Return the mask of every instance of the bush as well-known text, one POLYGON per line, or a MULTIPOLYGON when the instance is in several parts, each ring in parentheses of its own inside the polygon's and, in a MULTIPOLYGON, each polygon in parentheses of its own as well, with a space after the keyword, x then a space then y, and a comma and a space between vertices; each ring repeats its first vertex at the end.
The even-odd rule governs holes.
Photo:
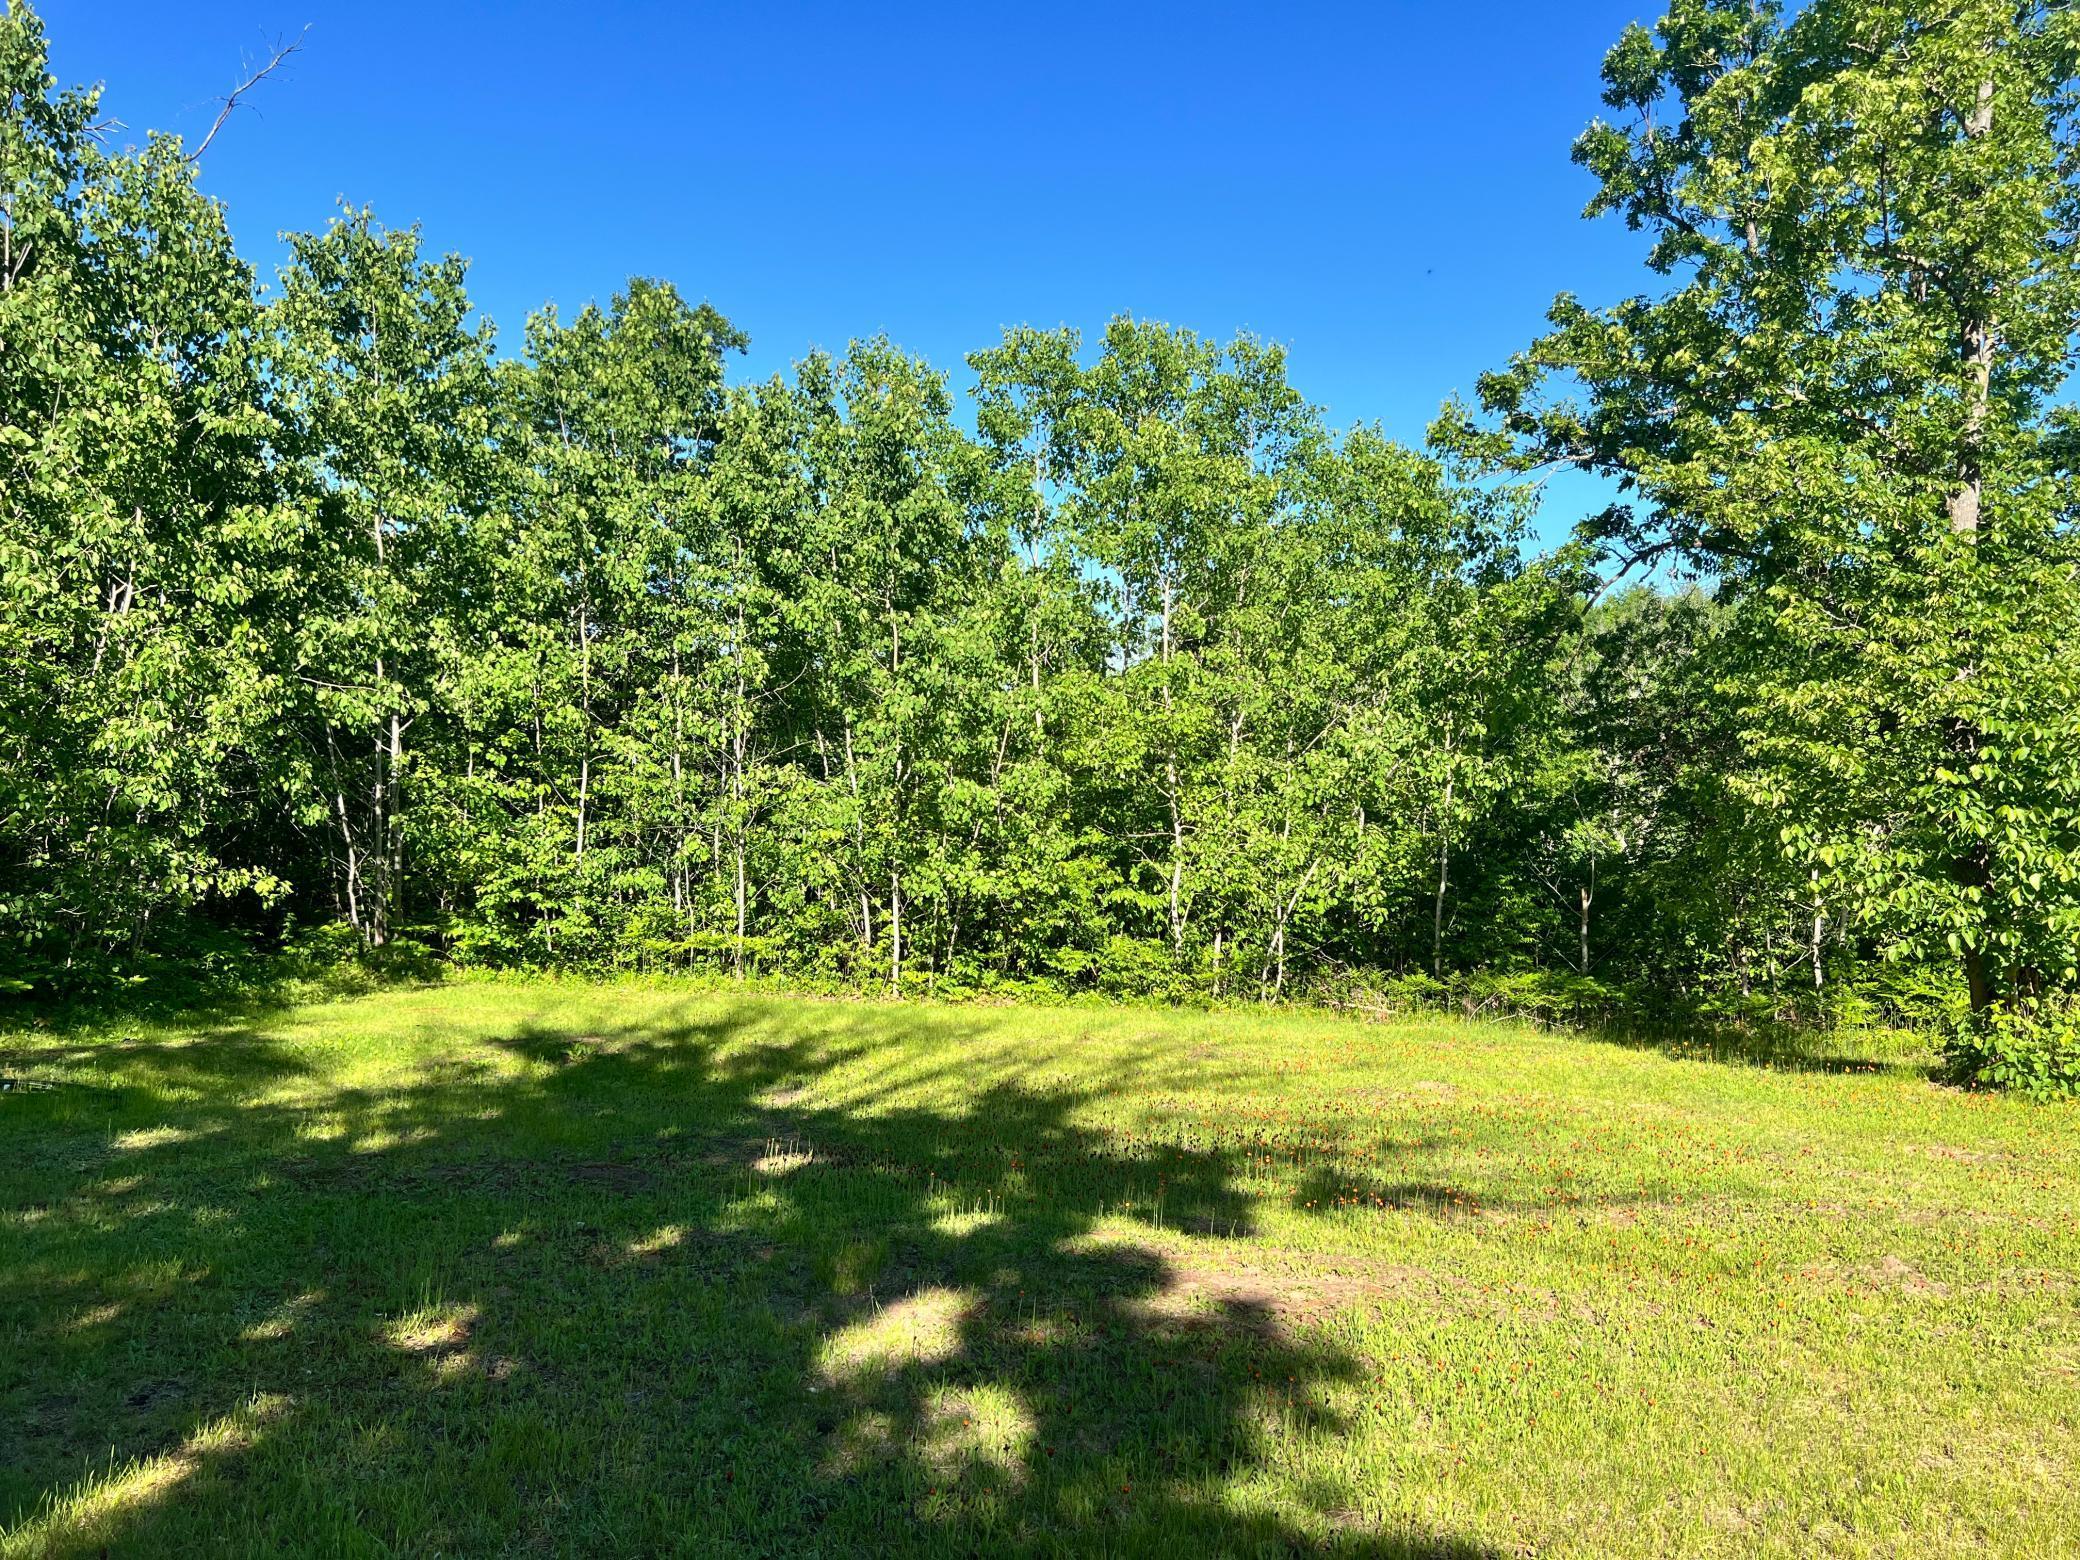
POLYGON ((1955 1028, 1944 1050, 1951 1080, 1971 1086, 2011 1090, 2037 1100, 2080 1097, 2080 1000, 2068 998, 2040 1001, 2015 1010, 1993 1009, 1968 1018, 1955 1028))

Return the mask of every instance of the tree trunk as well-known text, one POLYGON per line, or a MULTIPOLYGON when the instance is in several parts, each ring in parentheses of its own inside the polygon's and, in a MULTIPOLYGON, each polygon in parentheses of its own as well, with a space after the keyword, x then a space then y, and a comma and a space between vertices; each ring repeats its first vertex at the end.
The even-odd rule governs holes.
POLYGON ((590 642, 588 609, 581 599, 578 617, 578 633, 581 667, 581 740, 580 771, 575 824, 575 863, 581 868, 586 853, 592 726, 592 715, 590 703, 590 642))
POLYGON ((1968 986, 1971 1011, 1975 1014, 1984 1013, 1994 1006, 1994 992, 1982 951, 1975 947, 1966 947, 1962 959, 1968 986))
POLYGON ((361 907, 361 854, 354 833, 344 788, 339 785, 336 745, 328 724, 327 744, 332 756, 335 785, 334 790, 335 812, 345 854, 344 898, 350 925, 365 938, 367 934, 361 907))
POLYGON ((848 714, 844 720, 843 749, 846 781, 855 809, 855 860, 854 869, 859 886, 861 941, 861 956, 863 969, 872 950, 873 941, 871 904, 866 865, 865 823, 853 743, 851 722, 848 714))
MULTIPOLYGON (((1994 321, 1982 310, 1969 313, 1960 325, 1960 349, 1965 381, 1966 408, 1959 446, 1956 482, 1945 503, 1952 532, 1976 540, 1980 529, 1983 492, 1983 443, 1997 339, 1994 321)), ((1992 131, 1995 84, 1989 78, 1980 84, 1973 109, 1964 124, 1966 141, 1981 141, 1992 131)))
POLYGON ((903 952, 903 900, 900 873, 892 869, 890 880, 891 897, 890 906, 891 951, 890 958, 889 991, 891 996, 900 996, 903 952))
POLYGON ((1586 881, 1579 890, 1578 935, 1580 973, 1585 977, 1589 974, 1591 963, 1591 912, 1596 893, 1597 873, 1597 861, 1593 846, 1589 856, 1586 881))
POLYGON ((1809 955, 1812 980, 1816 994, 1824 988, 1823 936, 1826 921, 1819 883, 1819 875, 1816 868, 1809 877, 1813 895, 1809 945, 1809 955))
POLYGON ((1442 981, 1442 940, 1449 875, 1451 827, 1451 813, 1455 797, 1456 772, 1452 756, 1451 734, 1447 726, 1446 746, 1447 771, 1439 833, 1438 869, 1433 907, 1432 972, 1435 979, 1442 981))
POLYGON ((673 790, 673 858, 671 876, 675 916, 685 916, 689 941, 697 930, 693 909, 687 865, 687 851, 689 836, 684 761, 684 731, 685 691, 680 647, 675 643, 672 650, 673 728, 671 763, 673 790))
MULTIPOLYGON (((369 847, 365 860, 364 939, 370 948, 385 946, 389 934, 392 860, 393 856, 390 771, 400 738, 394 715, 376 729, 367 795, 370 810, 369 847)), ((380 655, 375 660, 375 682, 381 691, 387 671, 380 655)))
MULTIPOLYGON (((1997 338, 1993 320, 1983 312, 1968 314, 1961 324, 1959 344, 1967 399, 1958 452, 1956 482, 1946 499, 1946 512, 1952 533, 1976 545, 1981 535, 1983 490, 1983 442, 1997 338)), ((1996 994, 1981 949, 1968 948, 1962 956, 1972 1011, 1980 1014, 1995 1004, 1996 994)), ((1964 131, 1967 141, 1983 140, 1992 130, 1995 86, 1991 79, 1980 82, 1972 112, 1965 121, 1964 131)), ((1982 859, 1961 860, 1956 871, 1961 881, 1981 885, 1991 879, 1990 865, 1982 859)), ((1960 720, 1952 725, 1951 746, 1968 749, 1977 747, 1977 732, 1960 720)))
POLYGON ((382 903, 382 921, 378 930, 380 942, 388 942, 402 896, 404 873, 404 841, 401 823, 403 743, 404 726, 401 716, 393 709, 389 719, 389 736, 386 772, 385 816, 387 856, 385 867, 385 890, 382 903))
POLYGON ((1320 866, 1318 858, 1311 862, 1288 896, 1274 902, 1275 925, 1265 977, 1260 979, 1260 996, 1268 979, 1270 996, 1281 997, 1287 973, 1287 931, 1300 899, 1320 866))
MULTIPOLYGON (((370 947, 381 947, 388 941, 393 860, 391 798, 386 766, 386 744, 380 727, 375 745, 374 773, 371 786, 371 847, 369 860, 376 870, 370 883, 364 937, 370 947)), ((372 537, 378 572, 387 575, 386 518, 380 501, 371 518, 372 537)), ((391 717, 388 747, 391 766, 402 745, 394 711, 391 717)), ((385 662, 379 652, 375 659, 375 685, 387 698, 385 662)), ((379 337, 371 324, 371 345, 380 366, 379 337)), ((375 384, 381 389, 380 367, 375 384)))

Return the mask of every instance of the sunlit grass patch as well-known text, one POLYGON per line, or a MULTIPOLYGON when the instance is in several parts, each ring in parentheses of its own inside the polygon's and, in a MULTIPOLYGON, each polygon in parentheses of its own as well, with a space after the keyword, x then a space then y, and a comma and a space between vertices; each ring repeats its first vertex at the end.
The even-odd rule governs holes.
POLYGON ((171 1450, 109 1467, 105 1473, 87 1475, 65 1492, 50 1492, 41 1510, 15 1528, 0 1534, 0 1554, 90 1553, 124 1537, 138 1522, 181 1494, 183 1487, 208 1469, 213 1461, 250 1451, 269 1426, 292 1408, 291 1399, 273 1394, 258 1394, 236 1411, 201 1425, 171 1450))
POLYGON ((924 1395, 920 1419, 922 1428, 917 1453, 926 1468, 940 1480, 950 1482, 977 1475, 1015 1485, 1023 1483, 1037 1430, 1037 1419, 1013 1391, 993 1383, 963 1389, 937 1388, 924 1395))
POLYGON ((833 1383, 846 1383, 874 1373, 905 1366, 937 1363, 951 1358, 960 1348, 963 1325, 976 1306, 976 1295, 958 1290, 935 1286, 873 1308, 871 1315, 840 1330, 825 1343, 818 1361, 823 1375, 833 1383))
POLYGON ((422 1308, 383 1327, 383 1337, 391 1347, 411 1353, 424 1354, 455 1349, 467 1341, 480 1309, 470 1304, 442 1304, 422 1308))

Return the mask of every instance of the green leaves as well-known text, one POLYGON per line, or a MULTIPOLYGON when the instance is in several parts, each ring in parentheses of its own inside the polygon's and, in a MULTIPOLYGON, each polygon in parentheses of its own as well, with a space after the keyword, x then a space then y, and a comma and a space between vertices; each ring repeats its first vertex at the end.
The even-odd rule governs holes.
POLYGON ((1495 432, 1455 425, 1460 443, 1519 467, 1564 460, 1622 480, 1642 503, 1612 512, 1587 535, 1629 557, 1678 558, 1712 575, 1733 611, 1725 691, 1744 711, 1733 791, 1777 819, 1784 854, 1886 946, 1958 958, 1976 1006, 2028 1007, 2075 962, 2077 907, 2069 885, 2080 752, 2073 727, 2076 536, 2064 414, 2048 403, 2073 369, 2080 275, 2075 269, 2075 15, 2066 7, 1969 3, 1935 12, 1886 0, 1819 0, 1785 19, 1775 8, 1680 0, 1651 36, 1631 29, 1606 60, 1606 101, 1634 118, 1590 129, 1575 153, 1602 185, 1592 211, 1614 210, 1653 234, 1669 290, 1596 312, 1561 298, 1551 333, 1481 391, 1495 432))
POLYGON ((536 314, 510 359, 469 302, 465 265, 359 209, 301 236, 266 304, 176 141, 111 155, 92 136, 93 96, 54 90, 36 17, 14 4, 0 26, 0 947, 40 979, 99 980, 208 923, 267 939, 314 920, 497 962, 783 968, 898 991, 1003 980, 1278 997, 1327 970, 1561 970, 1580 992, 1634 979, 1666 999, 1826 1000, 1843 973, 1954 960, 1980 1014, 1959 1044, 1983 1080, 2058 1076, 2080 939, 2080 557, 2069 383, 2080 303, 2075 10, 2053 5, 1676 0, 1655 29, 1628 28, 1605 60, 1607 108, 1574 147, 1606 211, 1651 235, 1654 291, 1604 307, 1558 297, 1545 336, 1439 416, 1427 455, 1363 428, 1334 432, 1289 381, 1283 349, 1119 317, 1096 339, 1019 329, 974 358, 973 429, 943 375, 876 339, 754 387, 727 383, 732 324, 662 281, 636 279, 606 304, 536 314), (1531 557, 1534 474, 1555 463, 1597 471, 1622 495, 1565 546, 1531 557), (1658 567, 1655 588, 1609 589, 1595 571, 1658 567))

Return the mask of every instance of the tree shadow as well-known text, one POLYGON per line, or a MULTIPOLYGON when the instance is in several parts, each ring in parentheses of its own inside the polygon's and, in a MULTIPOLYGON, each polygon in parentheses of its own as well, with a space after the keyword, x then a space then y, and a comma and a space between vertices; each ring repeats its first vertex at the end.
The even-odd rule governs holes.
MULTIPOLYGON (((21 1344, 0 1367, 0 1517, 26 1552, 324 1550, 1012 1554, 1016 1553, 1490 1555, 1479 1541, 1383 1523, 1377 1491, 1296 1473, 1305 1450, 1343 1432, 1337 1389, 1362 1378, 1366 1363, 1268 1287, 1193 1258, 1193 1229, 1247 1235, 1255 1206, 1237 1148, 1147 1143, 1090 1125, 1084 1106, 1151 1082, 1152 1056, 1075 1087, 940 1048, 936 1064, 895 1061, 888 1042, 915 1010, 828 1008, 806 1034, 798 1008, 708 1003, 657 1026, 593 1033, 530 1026, 366 1085, 314 1077, 304 1056, 260 1027, 224 1026, 203 1043, 54 1048, 70 1075, 117 1069, 129 1084, 114 1108, 39 1096, 0 1103, 0 1329, 21 1344)), ((1446 1210, 1453 1190, 1423 1183, 1411 1149, 1406 1205, 1446 1210)))
POLYGON ((1886 1074, 1930 1080, 1940 1077, 1941 1066, 1926 1059, 1858 1053, 1841 1048, 1842 1031, 1784 1023, 1735 1023, 1695 1016, 1663 1021, 1602 1020, 1568 1031, 1590 1041, 1635 1050, 1652 1051, 1673 1059, 1780 1072, 1845 1076, 1886 1074))
POLYGON ((209 974, 194 976, 194 958, 155 954, 124 978, 57 994, 33 983, 20 990, 0 991, 0 1037, 12 1032, 75 1036, 139 1033, 172 1026, 183 1031, 263 1023, 303 1004, 439 986, 448 975, 448 966, 415 943, 344 958, 322 954, 256 954, 240 941, 240 955, 209 974))

